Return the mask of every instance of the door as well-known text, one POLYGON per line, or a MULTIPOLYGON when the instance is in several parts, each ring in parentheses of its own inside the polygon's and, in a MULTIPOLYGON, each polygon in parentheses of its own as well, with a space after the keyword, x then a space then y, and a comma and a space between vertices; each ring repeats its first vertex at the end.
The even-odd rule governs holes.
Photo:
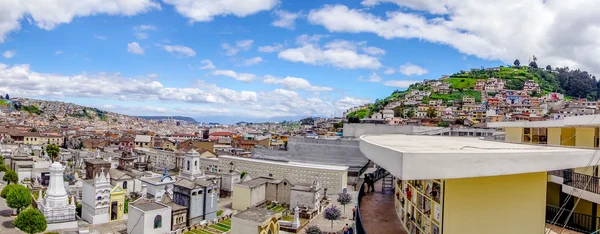
POLYGON ((111 220, 116 220, 118 217, 118 203, 119 202, 116 201, 112 202, 111 207, 111 220))

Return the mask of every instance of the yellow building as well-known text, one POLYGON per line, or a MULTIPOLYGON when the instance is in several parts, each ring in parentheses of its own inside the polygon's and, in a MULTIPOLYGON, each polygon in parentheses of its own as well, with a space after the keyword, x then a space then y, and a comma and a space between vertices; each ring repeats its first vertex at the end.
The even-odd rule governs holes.
POLYGON ((110 200, 109 213, 110 221, 118 221, 123 219, 125 202, 125 190, 118 185, 116 185, 110 192, 110 200))
MULTIPOLYGON (((573 210, 572 218, 567 223, 567 228, 586 233, 594 232, 600 228, 600 204, 600 194, 598 166, 600 155, 588 158, 588 163, 581 167, 568 168, 564 170, 554 170, 548 172, 547 185, 547 217, 556 216, 562 206, 566 209, 565 214, 573 210)), ((490 123, 487 127, 498 128, 503 128, 505 133, 505 141, 532 145, 544 144, 556 146, 573 147, 577 149, 598 149, 600 121, 596 120, 600 115, 590 115, 586 116, 568 117, 562 120, 555 120, 532 122, 506 122, 490 123)), ((564 219, 558 222, 564 223, 564 219)))
MULTIPOLYGON (((571 165, 586 165, 594 150, 517 144, 462 137, 399 135, 368 135, 361 137, 360 149, 366 157, 389 172, 396 178, 394 185, 396 212, 400 220, 409 233, 428 234, 524 234, 541 233, 545 232, 546 208, 547 171, 559 168, 567 168, 571 165)), ((365 230, 370 234, 377 230, 365 230)))
POLYGON ((167 139, 163 144, 163 149, 168 149, 173 151, 177 150, 177 146, 175 142, 167 139))

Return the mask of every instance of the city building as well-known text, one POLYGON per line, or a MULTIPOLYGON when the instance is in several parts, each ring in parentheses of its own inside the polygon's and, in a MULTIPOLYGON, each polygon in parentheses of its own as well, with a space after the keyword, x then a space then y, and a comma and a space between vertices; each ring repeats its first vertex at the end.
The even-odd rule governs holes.
MULTIPOLYGON (((403 135, 367 135, 360 137, 361 141, 360 148, 364 155, 393 175, 396 182, 388 184, 395 190, 394 196, 395 212, 408 233, 464 234, 477 233, 495 234, 508 233, 541 233, 545 231, 548 171, 587 166, 596 151, 588 149, 554 147, 543 145, 514 144, 505 142, 483 140, 475 138, 403 135)), ((395 215, 391 213, 381 215, 395 215)))

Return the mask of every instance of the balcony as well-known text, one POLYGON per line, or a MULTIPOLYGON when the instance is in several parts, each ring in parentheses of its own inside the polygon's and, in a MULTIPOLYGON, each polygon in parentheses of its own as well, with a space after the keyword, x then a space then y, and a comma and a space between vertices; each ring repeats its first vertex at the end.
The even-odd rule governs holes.
MULTIPOLYGON (((564 227, 576 231, 584 233, 592 233, 600 229, 599 225, 600 223, 600 217, 596 217, 580 213, 574 212, 570 215, 571 211, 566 209, 557 217, 557 215, 560 211, 560 207, 550 206, 552 205, 547 205, 546 210, 546 223, 560 227, 564 227), (555 220, 555 222, 552 221, 555 220)), ((562 228, 556 228, 552 230, 559 230, 562 228)))
POLYGON ((562 192, 573 195, 595 203, 600 203, 600 177, 574 172, 570 170, 558 170, 556 171, 549 171, 548 174, 559 178, 560 179, 553 178, 549 179, 553 182, 558 183, 563 185, 562 192), (582 191, 576 191, 578 190, 584 190, 582 191))
POLYGON ((375 176, 376 182, 374 186, 376 192, 370 193, 365 193, 366 187, 361 185, 358 198, 359 202, 356 217, 356 234, 407 234, 407 232, 396 213, 393 194, 383 194, 383 182, 382 178, 388 174, 383 169, 379 169, 373 173, 375 176))

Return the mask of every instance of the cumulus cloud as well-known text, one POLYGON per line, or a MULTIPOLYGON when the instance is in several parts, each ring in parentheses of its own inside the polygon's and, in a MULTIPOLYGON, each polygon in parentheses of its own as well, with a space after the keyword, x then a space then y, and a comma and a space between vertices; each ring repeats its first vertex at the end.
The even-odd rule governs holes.
POLYGON ((127 44, 127 50, 129 53, 136 54, 140 54, 140 55, 145 53, 143 48, 141 48, 139 44, 136 42, 132 42, 127 44))
POLYGON ((364 0, 362 5, 369 6, 384 2, 396 3, 403 8, 408 8, 414 11, 399 10, 389 11, 381 15, 370 12, 364 9, 352 9, 343 5, 327 5, 311 11, 308 15, 309 22, 322 26, 331 32, 362 33, 371 33, 387 39, 399 38, 420 40, 447 45, 466 55, 473 56, 484 59, 499 60, 509 64, 518 58, 522 61, 534 55, 539 59, 538 63, 549 64, 553 66, 565 66, 581 68, 596 73, 600 72, 600 60, 596 59, 600 51, 600 44, 594 38, 600 37, 600 16, 594 9, 600 8, 600 1, 590 0, 569 1, 551 0, 544 1, 534 0, 513 0, 491 1, 467 0, 459 1, 411 0, 364 0))
POLYGON ((260 46, 258 49, 259 52, 268 53, 278 52, 279 51, 283 49, 283 45, 281 44, 273 44, 275 45, 267 46, 260 46))
POLYGON ((203 70, 209 69, 207 70, 212 70, 216 68, 212 61, 210 60, 203 60, 201 62, 202 66, 199 68, 203 70))
POLYGON ((0 2, 0 29, 0 43, 4 42, 8 33, 14 31, 21 29, 20 23, 24 18, 28 18, 30 22, 40 28, 47 30, 51 30, 60 24, 69 23, 76 17, 82 17, 101 14, 127 16, 131 16, 147 12, 154 9, 160 9, 160 4, 150 0, 112 0, 109 5, 104 1, 61 0, 30 0, 26 1, 4 1, 0 2))
POLYGON ((260 63, 264 60, 260 57, 255 57, 253 58, 252 58, 244 60, 244 65, 249 66, 255 65, 260 63))
POLYGON ((386 51, 383 49, 377 47, 369 46, 370 47, 365 47, 361 50, 366 53, 374 56, 385 55, 386 51))
POLYGON ((276 116, 313 115, 327 115, 338 114, 351 106, 368 102, 368 100, 345 96, 329 98, 322 98, 317 95, 309 96, 304 96, 291 90, 281 89, 259 92, 243 90, 234 90, 199 81, 194 85, 183 87, 168 87, 158 81, 151 79, 151 75, 140 77, 124 77, 119 74, 99 73, 91 74, 85 73, 69 76, 65 75, 40 73, 34 71, 26 64, 10 66, 0 63, 0 93, 8 93, 16 97, 38 97, 62 99, 67 98, 81 98, 96 99, 105 101, 109 100, 133 106, 127 107, 114 104, 102 104, 104 108, 126 113, 139 115, 141 109, 145 114, 154 111, 160 111, 171 114, 197 113, 204 114, 222 114, 234 116, 250 116, 255 117, 276 116), (153 101, 157 103, 149 108, 144 107, 149 105, 144 101, 153 101), (172 106, 173 102, 181 103, 178 107, 168 108, 161 106, 172 106), (202 113, 202 111, 218 110, 210 113, 202 113))
POLYGON ((297 18, 302 16, 301 12, 291 12, 280 10, 275 12, 277 19, 272 24, 273 26, 278 27, 290 29, 295 29, 295 21, 297 18))
POLYGON ((332 88, 323 86, 315 86, 311 85, 309 81, 305 79, 301 78, 293 77, 288 76, 284 78, 279 78, 270 75, 266 75, 263 81, 266 84, 276 84, 281 85, 287 89, 294 90, 303 90, 313 92, 329 91, 333 90, 332 88))
POLYGON ((163 0, 163 2, 173 5, 178 13, 188 18, 190 22, 205 22, 212 21, 217 16, 233 15, 239 17, 244 17, 255 14, 259 12, 269 10, 276 6, 279 0, 163 0))
POLYGON ((256 76, 256 75, 248 73, 238 73, 232 70, 216 70, 211 73, 213 75, 220 76, 224 76, 232 78, 239 81, 248 82, 252 81, 256 76))
POLYGON ((235 45, 231 45, 228 43, 222 43, 221 46, 225 51, 226 56, 233 56, 237 54, 237 53, 241 51, 245 51, 249 50, 252 46, 254 41, 252 40, 239 40, 235 42, 235 45))
POLYGON ((3 54, 3 57, 9 59, 15 56, 16 55, 16 51, 14 50, 7 50, 9 51, 5 51, 3 54))
POLYGON ((374 74, 370 75, 368 81, 370 82, 374 82, 376 83, 382 81, 382 78, 378 75, 376 73, 372 73, 374 74))
POLYGON ((358 48, 365 43, 358 43, 342 40, 338 40, 332 41, 324 45, 323 49, 317 42, 321 37, 312 37, 305 35, 300 35, 296 42, 302 46, 300 47, 287 49, 280 52, 279 51, 278 58, 294 62, 300 62, 315 65, 329 65, 340 68, 353 69, 361 68, 370 69, 377 69, 382 66, 378 58, 368 54, 359 53, 358 48))
POLYGON ((193 57, 197 54, 196 53, 192 48, 186 46, 180 45, 162 45, 163 49, 168 52, 176 55, 182 57, 193 57))
POLYGON ((137 39, 143 40, 148 38, 148 34, 147 31, 150 31, 157 30, 157 27, 153 25, 140 25, 133 27, 134 33, 137 39))
POLYGON ((390 81, 385 81, 384 84, 386 86, 402 88, 408 88, 410 85, 415 83, 419 81, 403 80, 388 80, 390 81))
POLYGON ((384 72, 384 74, 389 75, 393 74, 395 73, 395 69, 391 68, 387 68, 384 72))
POLYGON ((399 71, 401 73, 408 76, 415 75, 423 75, 428 73, 428 70, 416 65, 408 63, 405 64, 400 66, 399 71))

